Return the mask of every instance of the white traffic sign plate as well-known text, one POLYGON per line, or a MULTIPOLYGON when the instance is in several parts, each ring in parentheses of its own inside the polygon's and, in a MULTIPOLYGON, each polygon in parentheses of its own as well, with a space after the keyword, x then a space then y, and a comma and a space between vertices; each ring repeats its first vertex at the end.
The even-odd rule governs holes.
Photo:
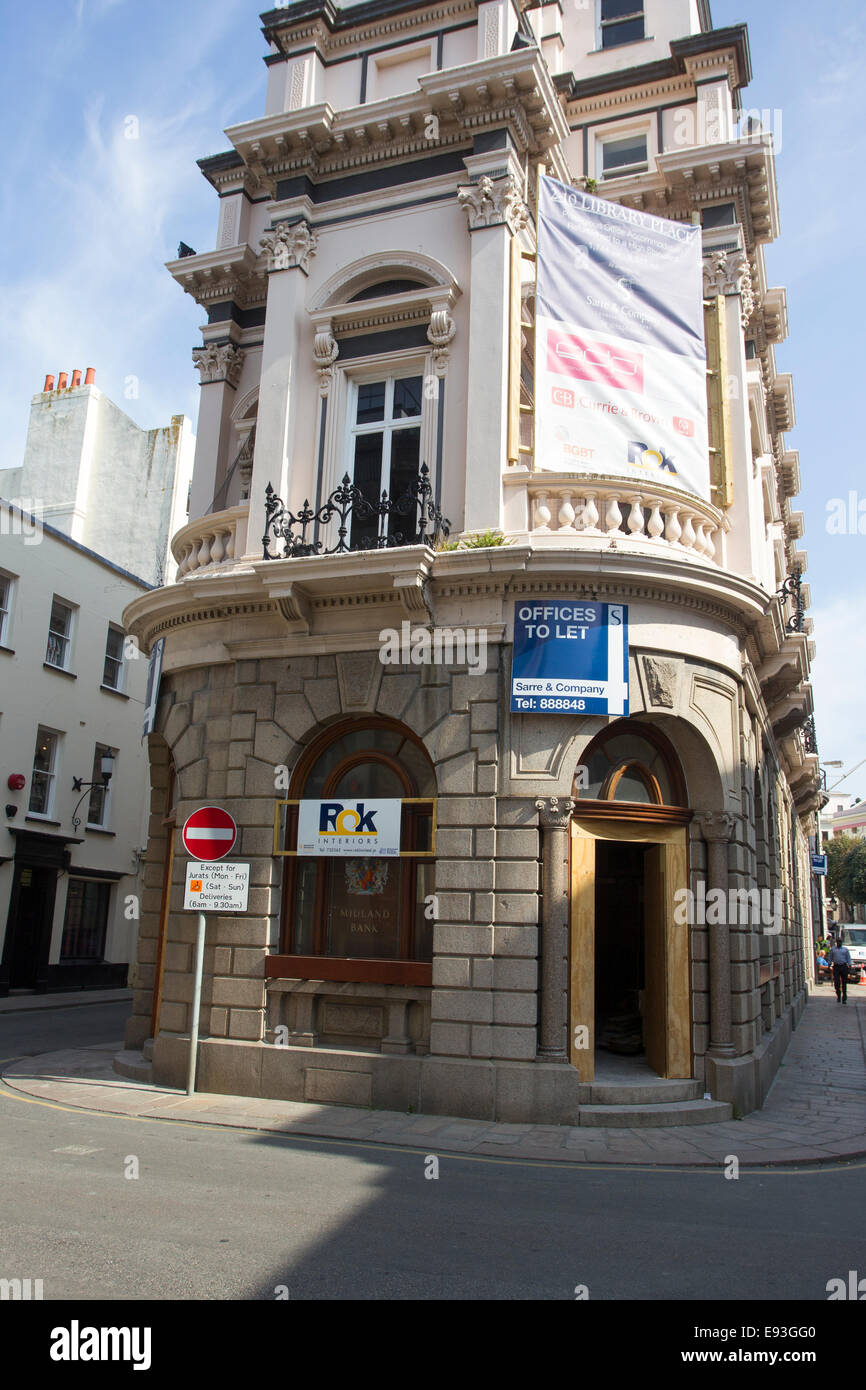
POLYGON ((188 861, 186 868, 184 909, 202 912, 247 912, 250 869, 249 863, 230 862, 222 863, 188 861))
POLYGON ((220 807, 208 806, 199 809, 190 815, 184 825, 182 835, 184 847, 193 858, 200 861, 221 859, 231 851, 237 839, 237 826, 232 816, 220 807))

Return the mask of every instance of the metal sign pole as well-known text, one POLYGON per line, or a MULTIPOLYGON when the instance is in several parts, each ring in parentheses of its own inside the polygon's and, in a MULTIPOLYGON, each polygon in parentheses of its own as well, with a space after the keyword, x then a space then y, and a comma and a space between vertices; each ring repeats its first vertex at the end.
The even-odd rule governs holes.
POLYGON ((206 927, 206 919, 204 913, 198 913, 197 920, 196 952, 192 1004, 192 1014, 190 1034, 190 1049, 189 1053, 187 1095, 194 1095, 199 1026, 199 1018, 203 971, 203 963, 206 927))

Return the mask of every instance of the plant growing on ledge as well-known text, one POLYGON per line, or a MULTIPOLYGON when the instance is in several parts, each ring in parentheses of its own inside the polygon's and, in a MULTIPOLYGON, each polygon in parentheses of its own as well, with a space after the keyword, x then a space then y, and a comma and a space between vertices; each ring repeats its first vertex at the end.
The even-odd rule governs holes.
POLYGON ((598 181, 596 178, 589 176, 583 176, 580 182, 585 191, 591 194, 595 194, 598 186, 598 181))
POLYGON ((486 530, 481 532, 471 533, 464 537, 453 541, 442 542, 435 548, 440 551, 450 551, 479 548, 485 548, 510 544, 510 539, 506 538, 501 531, 493 530, 486 530))

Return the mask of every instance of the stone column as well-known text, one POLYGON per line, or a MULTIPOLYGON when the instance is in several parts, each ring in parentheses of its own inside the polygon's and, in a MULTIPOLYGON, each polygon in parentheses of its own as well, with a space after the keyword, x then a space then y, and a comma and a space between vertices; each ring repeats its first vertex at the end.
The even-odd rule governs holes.
POLYGON ((210 344, 193 350, 193 358, 200 372, 201 384, 201 398, 197 432, 195 464, 190 496, 189 520, 195 520, 208 513, 231 461, 228 456, 230 444, 230 418, 245 352, 230 341, 216 345, 210 344))
POLYGON ((471 242, 467 397, 469 404, 467 423, 466 458, 471 461, 466 480, 464 530, 471 531, 502 526, 502 474, 507 462, 510 316, 511 239, 527 219, 519 180, 510 173, 494 179, 485 173, 472 184, 458 188, 458 199, 467 215, 471 242))
POLYGON ((565 972, 569 901, 568 869, 569 857, 569 826, 575 803, 572 799, 552 797, 535 801, 542 830, 542 916, 540 938, 541 976, 541 997, 538 1058, 545 1061, 564 1062, 568 1060, 565 1012, 566 978, 565 972))
MULTIPOLYGON (((710 1039, 708 1053, 715 1057, 733 1058, 736 1054, 731 1039, 731 973, 729 924, 725 921, 709 924, 710 1039)), ((699 817, 698 821, 707 849, 707 891, 721 889, 727 902, 728 885, 728 848, 734 819, 726 812, 711 812, 699 817)))
POLYGON ((317 235, 304 220, 292 223, 280 222, 261 240, 267 255, 269 276, 254 459, 250 487, 250 516, 247 547, 247 557, 260 559, 262 555, 261 539, 265 522, 265 493, 268 482, 287 505, 291 505, 290 490, 294 433, 298 407, 299 342, 303 322, 304 288, 310 259, 316 254, 317 235))

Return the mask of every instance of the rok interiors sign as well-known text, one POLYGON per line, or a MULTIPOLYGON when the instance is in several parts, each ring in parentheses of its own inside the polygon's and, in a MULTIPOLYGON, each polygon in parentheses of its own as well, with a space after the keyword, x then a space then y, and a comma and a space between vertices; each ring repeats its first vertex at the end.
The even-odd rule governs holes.
POLYGON ((535 468, 662 483, 710 500, 702 272, 701 227, 656 217, 590 195, 546 177, 540 183, 540 222, 537 270, 535 468))
POLYGON ((297 855, 304 856, 397 857, 400 852, 402 802, 398 799, 365 799, 361 801, 323 801, 301 800, 298 807, 298 828, 297 855))
POLYGON ((577 600, 546 602, 517 602, 515 607, 511 711, 628 715, 628 655, 627 606, 577 600))

